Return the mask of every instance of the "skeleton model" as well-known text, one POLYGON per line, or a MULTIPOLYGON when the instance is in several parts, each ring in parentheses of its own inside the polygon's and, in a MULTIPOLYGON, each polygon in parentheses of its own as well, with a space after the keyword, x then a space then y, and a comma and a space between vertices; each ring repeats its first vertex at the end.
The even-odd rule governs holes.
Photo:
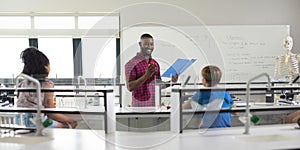
POLYGON ((286 54, 281 56, 279 56, 276 58, 275 65, 275 71, 274 78, 278 80, 282 80, 290 82, 292 82, 292 81, 294 77, 295 76, 299 75, 299 72, 298 61, 300 57, 298 54, 294 54, 291 52, 293 45, 293 41, 292 37, 288 36, 287 37, 283 39, 283 46, 286 51, 286 54))

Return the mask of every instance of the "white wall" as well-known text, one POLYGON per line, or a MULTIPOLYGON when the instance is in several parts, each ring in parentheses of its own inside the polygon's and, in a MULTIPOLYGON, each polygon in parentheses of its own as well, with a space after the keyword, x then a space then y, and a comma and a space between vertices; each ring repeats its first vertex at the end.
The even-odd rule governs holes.
POLYGON ((123 27, 147 21, 152 22, 163 22, 169 25, 192 25, 200 22, 194 21, 198 19, 202 20, 204 24, 213 25, 242 25, 246 24, 250 25, 259 24, 275 25, 282 24, 290 25, 291 29, 291 34, 294 38, 294 52, 300 52, 300 22, 298 14, 300 14, 300 0, 154 0, 151 1, 143 0, 62 0, 0 0, 0 12, 71 12, 121 12, 121 24, 123 27), (195 16, 197 18, 190 19, 195 16), (189 16, 187 20, 185 17, 189 16), (152 6, 147 8, 146 6, 152 6))

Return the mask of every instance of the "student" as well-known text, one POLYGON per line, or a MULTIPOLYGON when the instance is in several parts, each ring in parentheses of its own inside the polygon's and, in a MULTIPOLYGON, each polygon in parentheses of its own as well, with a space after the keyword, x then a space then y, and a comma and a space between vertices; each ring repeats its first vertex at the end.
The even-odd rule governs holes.
MULTIPOLYGON (((46 55, 45 55, 40 51, 37 48, 31 47, 26 49, 22 52, 20 56, 24 64, 24 67, 22 73, 33 77, 40 81, 41 88, 54 88, 54 83, 47 78, 50 71, 50 64, 49 60, 46 55)), ((77 122, 73 119, 64 115, 60 114, 53 113, 49 113, 42 116, 42 122, 44 122, 48 117, 52 119, 52 123, 47 127, 52 128, 67 128, 71 127, 74 128, 77 126, 77 122)), ((36 92, 19 92, 17 96, 18 98, 17 103, 17 107, 37 108, 37 97, 36 92)), ((53 92, 42 92, 40 97, 41 99, 41 108, 55 108, 53 101, 53 92)), ((24 124, 28 127, 35 127, 35 123, 36 113, 26 113, 23 117, 24 124)), ((17 85, 20 88, 33 87, 37 86, 32 82, 25 79, 17 85)))
MULTIPOLYGON (((221 108, 230 108, 232 107, 234 103, 228 91, 213 91, 213 88, 212 91, 203 91, 197 92, 192 96, 192 100, 190 102, 189 100, 184 102, 183 105, 183 109, 188 109, 196 107, 200 104, 201 105, 206 105, 209 103, 211 103, 216 100, 223 100, 221 108)), ((225 113, 212 114, 212 113, 208 114, 204 114, 202 117, 202 124, 199 126, 202 128, 220 128, 231 127, 231 116, 230 112, 223 112, 225 113)), ((221 79, 222 73, 220 69, 216 66, 212 65, 209 65, 204 67, 201 71, 202 78, 202 82, 204 87, 217 87, 217 86, 221 79)))
MULTIPOLYGON (((125 64, 126 83, 128 91, 132 92, 132 107, 151 107, 155 106, 155 82, 161 82, 160 67, 157 61, 152 57, 152 53, 154 49, 154 42, 153 38, 150 34, 144 33, 146 34, 141 35, 139 44, 140 50, 134 57, 125 64)), ((177 82, 179 76, 177 75, 171 78, 172 82, 177 82)))

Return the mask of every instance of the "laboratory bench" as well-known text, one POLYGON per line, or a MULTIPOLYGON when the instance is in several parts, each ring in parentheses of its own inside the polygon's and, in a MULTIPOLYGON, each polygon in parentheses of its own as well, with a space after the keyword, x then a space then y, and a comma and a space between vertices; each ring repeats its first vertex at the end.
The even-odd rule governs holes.
MULTIPOLYGON (((121 131, 143 131, 141 132, 150 131, 167 131, 171 130, 171 112, 172 108, 168 110, 165 108, 161 109, 159 108, 154 110, 154 108, 147 108, 144 110, 138 111, 142 108, 137 109, 133 108, 121 108, 115 107, 116 115, 116 120, 118 124, 116 127, 116 130, 121 131)), ((259 117, 260 121, 256 125, 284 124, 284 121, 287 115, 297 110, 300 110, 300 105, 279 106, 279 105, 267 103, 251 103, 251 114, 259 117)), ((184 130, 197 128, 200 122, 200 114, 208 113, 209 111, 205 109, 191 110, 193 109, 187 109, 182 111, 183 118, 182 119, 183 128, 184 130)), ((229 109, 223 109, 211 111, 209 112, 235 112, 238 114, 232 114, 231 117, 233 127, 245 125, 240 121, 239 117, 245 115, 245 106, 229 109)))
MULTIPOLYGON (((124 107, 120 108, 116 103, 114 108, 115 116, 115 122, 113 122, 117 131, 128 131, 132 132, 137 131, 142 132, 165 131, 171 131, 171 109, 167 109, 164 107, 158 108, 152 107, 140 108, 128 107, 124 107)), ((47 108, 41 109, 41 113, 61 113, 69 116, 73 118, 78 121, 78 125, 76 129, 85 129, 104 130, 105 117, 105 110, 103 106, 89 106, 86 108, 47 108)), ((283 124, 286 116, 290 113, 296 110, 300 110, 300 105, 280 106, 274 104, 266 103, 251 103, 251 114, 259 117, 260 121, 257 125, 283 124)), ((194 110, 188 109, 183 111, 183 117, 182 122, 184 131, 185 130, 193 129, 197 128, 200 120, 199 114, 207 113, 207 110, 203 109, 194 110)), ((10 108, 4 107, 0 107, 1 117, 15 117, 16 112, 23 113, 35 113, 37 109, 29 108, 16 108, 14 107, 10 108)), ((231 110, 225 109, 218 110, 218 112, 237 112, 237 115, 231 115, 232 125, 233 127, 245 125, 239 120, 240 116, 244 115, 245 111, 245 107, 238 107, 236 108, 232 108, 231 110)), ((12 121, 6 123, 14 123, 12 121)))
MULTIPOLYGON (((182 87, 172 88, 171 96, 173 99, 171 105, 172 109, 171 110, 172 117, 171 115, 171 131, 182 133, 188 122, 194 115, 195 114, 201 114, 212 113, 216 114, 222 112, 231 112, 244 113, 244 116, 249 116, 252 114, 269 114, 273 116, 271 117, 279 118, 279 123, 283 123, 286 115, 296 110, 300 109, 299 104, 289 104, 289 106, 278 106, 278 104, 287 105, 286 103, 278 103, 275 94, 280 93, 283 89, 295 94, 296 92, 298 95, 299 86, 287 86, 281 87, 271 86, 270 82, 269 84, 264 84, 250 88, 250 83, 249 81, 246 87, 218 86, 220 87, 197 87, 199 88, 191 87, 182 87), (233 93, 240 95, 246 95, 246 99, 242 102, 245 103, 244 107, 232 108, 221 108, 224 99, 217 99, 203 106, 197 107, 197 109, 183 110, 182 105, 185 100, 187 100, 187 93, 203 92, 207 91, 212 92, 224 91, 228 91, 232 94, 233 93), (273 101, 266 101, 262 103, 259 99, 250 99, 250 96, 254 95, 262 95, 266 97, 266 95, 271 95, 273 101), (281 114, 282 112, 285 113, 283 116, 276 116, 276 114, 281 114), (190 114, 191 117, 185 117, 186 114, 190 114), (188 121, 184 121, 184 119, 188 121)), ((236 126, 235 121, 241 119, 233 119, 233 126, 236 126)), ((249 126, 250 122, 245 123, 249 126)), ((244 123, 240 124, 238 125, 244 125, 244 123)), ((272 121, 273 119, 268 118, 272 121)))
POLYGON ((103 149, 111 150, 120 149, 149 149, 153 150, 170 149, 174 150, 191 149, 212 149, 216 150, 233 149, 254 149, 258 150, 273 149, 300 149, 300 129, 297 129, 298 125, 294 124, 286 124, 284 125, 277 125, 255 126, 250 128, 250 134, 243 134, 244 128, 242 127, 221 128, 217 129, 198 130, 189 130, 181 134, 174 132, 168 131, 150 132, 146 134, 141 132, 130 132, 116 131, 115 133, 105 134, 103 130, 92 130, 58 129, 47 129, 43 130, 43 136, 36 136, 32 133, 25 134, 11 133, 1 134, 0 141, 0 148, 4 150, 8 149, 21 150, 54 150, 77 149, 86 149, 90 150, 103 149))
MULTIPOLYGON (((31 108, 9 107, 0 107, 1 117, 0 122, 0 128, 10 129, 14 130, 19 128, 23 126, 22 120, 20 125, 16 125, 14 122, 14 118, 16 114, 21 113, 40 113, 56 113, 60 113, 69 115, 73 117, 80 122, 92 124, 95 129, 101 128, 107 133, 115 131, 115 118, 113 96, 113 88, 97 88, 89 89, 85 88, 83 89, 79 88, 75 88, 72 86, 67 88, 44 88, 39 90, 42 92, 61 92, 65 94, 64 96, 69 96, 67 97, 73 96, 73 102, 75 108, 31 108), (96 108, 92 107, 87 109, 86 101, 81 98, 77 99, 75 97, 82 93, 84 98, 86 98, 88 92, 91 93, 101 93, 100 95, 96 95, 96 97, 103 97, 103 105, 96 108), (100 120, 97 118, 101 118, 102 122, 103 123, 99 124, 93 120, 100 120)), ((37 89, 33 88, 0 88, 0 92, 13 92, 17 91, 22 92, 22 91, 31 92, 37 92, 37 89)))
MULTIPOLYGON (((255 99, 255 101, 251 101, 250 111, 252 115, 257 115, 261 117, 260 123, 250 127, 250 134, 244 134, 244 124, 239 121, 239 116, 246 112, 246 106, 229 109, 208 110, 204 108, 195 110, 182 110, 181 105, 183 101, 191 96, 186 93, 200 91, 209 89, 199 88, 173 88, 165 94, 159 90, 159 102, 161 102, 161 97, 170 98, 171 110, 164 107, 146 108, 136 108, 124 106, 124 84, 117 85, 118 94, 115 94, 114 90, 110 89, 111 85, 107 85, 108 90, 101 91, 96 88, 92 89, 81 89, 84 85, 68 88, 41 89, 42 92, 63 92, 55 95, 58 97, 76 97, 80 98, 95 97, 95 95, 88 95, 85 93, 108 92, 110 95, 98 95, 108 97, 109 101, 104 101, 103 106, 90 106, 78 108, 72 108, 74 104, 69 108, 66 104, 60 106, 63 108, 41 109, 41 113, 62 113, 70 116, 74 118, 78 121, 78 127, 75 129, 43 129, 43 136, 34 136, 34 133, 21 134, 16 130, 0 130, 0 149, 28 149, 32 150, 39 149, 49 150, 70 149, 144 149, 237 149, 293 149, 300 148, 300 144, 298 140, 300 137, 300 131, 297 124, 283 124, 286 115, 296 110, 300 110, 300 105, 277 105, 275 99, 275 94, 280 94, 282 89, 299 93, 300 86, 290 87, 272 87, 271 90, 263 84, 258 87, 251 88, 251 95, 261 95, 265 96, 271 94, 273 101, 267 103, 265 100, 255 99), (208 129, 197 129, 189 125, 193 124, 197 124, 199 120, 198 114, 204 114, 209 112, 237 112, 239 115, 232 115, 233 127, 228 128, 208 129), (119 99, 119 103, 115 104, 115 99, 119 99), (64 92, 71 92, 70 96, 64 92), (106 103, 110 105, 105 107, 106 103), (184 130, 184 132, 177 132, 184 130)), ((37 109, 21 108, 12 108, 0 107, 0 112, 9 115, 13 115, 17 112, 24 113, 35 113, 37 109)), ((237 87, 227 87, 219 90, 231 91, 236 95, 244 95, 247 89, 238 84, 237 87)), ((0 91, 15 91, 15 88, 0 88, 0 91)), ((36 89, 17 89, 20 91, 33 91, 36 89)))
MULTIPOLYGON (((109 101, 110 105, 113 102, 114 107, 110 109, 115 117, 108 117, 116 120, 111 124, 115 125, 117 131, 138 131, 142 132, 147 131, 168 131, 172 130, 172 121, 180 117, 173 117, 171 111, 174 110, 179 110, 180 107, 179 102, 181 102, 185 99, 191 97, 186 93, 204 90, 208 90, 203 88, 191 88, 187 87, 183 88, 174 86, 171 91, 165 92, 160 89, 159 96, 160 98, 169 98, 172 105, 168 111, 165 107, 147 108, 124 107, 127 105, 121 105, 125 99, 122 93, 125 84, 118 84, 116 93, 111 84, 105 84, 106 88, 110 89, 106 91, 113 94, 113 100, 109 101), (170 95, 175 93, 183 93, 180 97, 170 95), (119 103, 115 102, 119 99, 119 103)), ((105 127, 105 107, 89 106, 86 108, 80 108, 78 109, 74 108, 74 104, 66 104, 61 105, 59 104, 60 98, 64 98, 65 103, 68 101, 68 97, 74 100, 75 98, 80 101, 85 98, 99 97, 103 97, 103 95, 85 95, 85 93, 91 94, 96 92, 100 93, 104 91, 99 90, 99 87, 103 88, 101 84, 96 87, 83 89, 84 84, 79 86, 71 85, 67 85, 67 88, 63 85, 50 89, 40 89, 44 92, 56 92, 57 104, 59 107, 55 109, 42 109, 42 113, 62 113, 67 114, 76 119, 79 122, 78 129, 92 129, 99 130, 105 127), (65 94, 69 92, 72 94, 65 94)), ((254 115, 258 115, 261 119, 259 125, 279 124, 283 124, 286 115, 296 110, 300 109, 299 105, 279 106, 274 104, 274 99, 272 103, 261 102, 266 100, 264 99, 257 99, 251 102, 250 112, 254 115)), ((195 116, 191 119, 188 117, 182 117, 181 121, 185 123, 182 129, 194 129, 199 119, 196 114, 205 114, 208 110, 181 110, 183 116, 188 116, 192 115, 195 116)), ((237 85, 230 85, 225 88, 221 88, 218 90, 227 90, 237 95, 245 95, 246 88, 239 84, 237 85)), ((263 95, 270 94, 267 89, 265 83, 259 83, 261 84, 251 89, 251 95, 263 95)), ((283 89, 288 90, 294 90, 294 94, 298 92, 299 86, 293 87, 271 87, 274 95, 283 89)), ((245 111, 245 106, 236 108, 216 110, 219 112, 238 112, 241 116, 245 111)), ((239 115, 232 115, 232 124, 234 127, 239 126, 243 126, 239 119, 239 115)), ((10 113, 18 111, 26 111, 21 109, 19 110, 0 108, 0 111, 10 113)), ((17 90, 14 88, 4 88, 0 90, 6 91, 8 90, 13 91, 17 90)), ((20 91, 31 91, 35 89, 17 89, 20 91)), ((33 112, 37 110, 32 110, 29 112, 33 112)))

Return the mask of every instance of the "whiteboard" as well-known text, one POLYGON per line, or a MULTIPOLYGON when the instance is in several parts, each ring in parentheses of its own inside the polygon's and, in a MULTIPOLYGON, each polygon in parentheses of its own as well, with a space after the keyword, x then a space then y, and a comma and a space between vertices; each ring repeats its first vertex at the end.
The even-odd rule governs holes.
MULTIPOLYGON (((237 25, 225 26, 221 26, 182 26, 178 27, 166 26, 136 26, 125 29, 122 30, 121 42, 122 46, 121 53, 121 77, 125 82, 124 67, 125 63, 140 51, 138 44, 139 38, 143 33, 150 33, 154 38, 154 50, 152 55, 159 63, 161 67, 161 74, 178 58, 198 59, 195 64, 183 73, 183 76, 191 75, 193 80, 202 81, 199 79, 200 71, 205 65, 211 64, 219 66, 223 70, 222 82, 246 82, 251 78, 261 73, 266 72, 272 77, 274 76, 274 71, 275 57, 285 53, 282 46, 282 39, 288 35, 290 30, 289 25, 237 25)), ((266 79, 262 79, 261 81, 266 81, 266 79)))

